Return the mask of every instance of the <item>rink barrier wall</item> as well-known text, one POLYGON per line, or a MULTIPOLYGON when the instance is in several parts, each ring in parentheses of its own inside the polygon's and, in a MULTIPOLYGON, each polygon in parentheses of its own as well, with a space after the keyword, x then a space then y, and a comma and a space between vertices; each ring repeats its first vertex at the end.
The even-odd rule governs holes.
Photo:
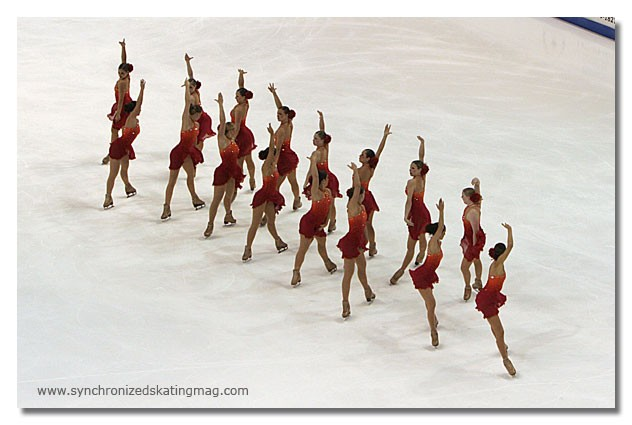
POLYGON ((615 41, 615 17, 609 17, 585 18, 581 17, 560 17, 559 19, 581 27, 609 38, 615 41))

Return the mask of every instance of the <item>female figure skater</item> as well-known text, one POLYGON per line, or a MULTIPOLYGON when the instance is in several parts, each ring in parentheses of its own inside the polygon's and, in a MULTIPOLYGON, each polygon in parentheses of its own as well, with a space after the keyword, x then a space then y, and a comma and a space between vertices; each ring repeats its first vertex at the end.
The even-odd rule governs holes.
MULTIPOLYGON (((339 190, 339 182, 337 178, 329 169, 328 164, 329 148, 331 140, 331 136, 325 132, 325 125, 323 115, 321 111, 317 111, 319 118, 319 126, 320 130, 315 133, 313 139, 313 144, 317 147, 312 155, 316 155, 317 167, 318 169, 326 172, 328 176, 328 187, 333 195, 332 200, 328 228, 327 232, 332 233, 336 228, 336 219, 335 198, 342 197, 339 190)), ((312 181, 310 173, 307 173, 303 188, 303 192, 309 201, 311 198, 311 189, 312 181)))
POLYGON ((214 220, 220 203, 223 198, 225 211, 224 224, 229 225, 235 224, 237 220, 233 217, 231 209, 232 196, 236 187, 241 189, 241 184, 245 176, 243 175, 238 163, 239 148, 235 141, 235 125, 229 121, 227 124, 223 104, 223 97, 222 93, 218 93, 217 101, 219 105, 220 123, 218 127, 218 133, 217 137, 221 160, 220 165, 215 169, 213 182, 214 190, 213 200, 209 208, 209 220, 204 235, 207 238, 211 236, 214 226, 214 220))
POLYGON ((373 216, 376 211, 379 211, 379 207, 372 193, 369 189, 369 183, 372 178, 379 161, 380 156, 384 148, 388 136, 393 133, 390 132, 391 126, 386 124, 381 142, 376 153, 371 149, 365 149, 360 155, 359 160, 362 166, 357 170, 360 177, 361 184, 364 190, 364 199, 363 203, 368 217, 366 227, 367 237, 369 244, 369 256, 371 257, 377 254, 375 235, 375 231, 373 225, 373 216))
POLYGON ((274 98, 277 109, 277 118, 280 124, 275 134, 276 144, 276 148, 281 150, 278 162, 278 170, 280 177, 278 184, 279 188, 286 178, 289 180, 294 197, 293 206, 293 210, 296 210, 302 206, 300 197, 299 186, 296 177, 296 171, 299 161, 298 156, 290 147, 293 129, 293 125, 292 121, 296 114, 295 111, 283 105, 276 91, 275 84, 271 83, 268 88, 274 98))
POLYGON ((467 301, 471 296, 472 286, 470 286, 471 273, 469 269, 472 263, 474 263, 475 275, 475 282, 473 286, 478 292, 482 287, 482 264, 480 258, 480 254, 484 247, 486 238, 483 230, 480 225, 481 209, 482 198, 480 194, 480 180, 475 177, 471 182, 474 187, 470 187, 463 189, 461 198, 466 206, 463 213, 462 219, 464 227, 464 235, 460 243, 463 253, 463 258, 461 264, 461 271, 465 281, 464 300, 467 301))
POLYGON ((438 322, 435 311, 436 305, 436 301, 433 294, 433 285, 439 281, 436 271, 443 257, 443 253, 441 247, 441 241, 445 235, 446 229, 444 225, 444 202, 440 198, 437 206, 439 213, 439 222, 427 225, 425 232, 432 235, 428 243, 427 255, 422 265, 409 271, 415 287, 419 292, 425 303, 427 313, 427 317, 431 332, 431 342, 434 347, 438 347, 439 343, 437 328, 438 322))
POLYGON ((496 340, 497 347, 502 357, 504 365, 510 375, 514 376, 516 371, 511 361, 508 357, 507 348, 504 338, 504 330, 499 315, 499 308, 505 304, 507 297, 500 292, 506 277, 506 273, 504 267, 504 263, 513 248, 513 244, 512 227, 506 223, 501 224, 507 229, 507 245, 498 243, 488 251, 494 261, 491 263, 488 274, 488 281, 475 298, 476 305, 476 309, 482 312, 484 317, 489 323, 493 334, 496 340))
POLYGON ((406 189, 407 199, 405 206, 404 220, 408 227, 408 231, 409 235, 407 245, 407 251, 401 266, 394 274, 390 280, 391 285, 395 285, 401 277, 413 258, 416 243, 419 242, 420 252, 421 259, 425 254, 426 246, 425 231, 426 227, 431 221, 430 214, 424 203, 424 195, 426 183, 426 175, 429 170, 428 166, 423 162, 425 151, 425 140, 420 136, 416 136, 420 143, 419 152, 419 159, 411 163, 409 171, 412 178, 408 181, 406 189))
MULTIPOLYGON (((204 145, 204 140, 217 134, 212 129, 212 118, 203 110, 198 121, 199 131, 197 139, 196 148, 202 153, 204 145)), ((184 58, 187 66, 187 71, 189 79, 189 87, 191 98, 191 105, 198 105, 202 108, 200 94, 199 90, 202 83, 194 78, 193 71, 190 62, 193 58, 186 53, 184 58)), ((204 162, 203 157, 200 163, 204 162)))
POLYGON ((196 145, 198 139, 199 129, 198 121, 202 114, 202 110, 201 106, 192 104, 191 90, 188 78, 184 83, 185 89, 185 106, 183 111, 180 138, 180 142, 170 151, 170 161, 169 168, 170 172, 165 194, 165 201, 162 214, 160 219, 165 220, 171 217, 170 205, 174 189, 180 169, 183 167, 187 175, 187 187, 191 195, 193 205, 196 210, 201 208, 206 204, 198 196, 195 190, 195 166, 202 161, 202 155, 196 145))
POLYGON ((235 95, 235 99, 237 103, 230 112, 231 122, 235 124, 236 138, 235 140, 239 148, 238 162, 243 172, 243 165, 245 160, 249 177, 250 190, 254 190, 256 186, 255 177, 255 165, 253 161, 251 152, 256 148, 253 132, 246 126, 246 119, 249 109, 249 104, 248 100, 253 98, 253 93, 244 87, 244 76, 247 72, 242 69, 238 69, 239 76, 238 79, 238 89, 235 95))
POLYGON ((253 209, 252 216, 252 221, 248 231, 246 244, 242 258, 242 261, 247 261, 251 259, 252 255, 251 247, 264 213, 267 217, 267 227, 270 234, 275 241, 276 248, 279 253, 287 250, 288 246, 279 236, 275 225, 275 214, 279 212, 285 204, 284 198, 277 188, 277 182, 279 175, 277 168, 277 163, 280 151, 274 148, 274 130, 269 123, 268 130, 270 136, 269 147, 259 153, 259 157, 264 160, 263 164, 261 168, 263 181, 263 186, 255 194, 251 205, 253 209))
MULTIPOLYGON (((121 46, 121 63, 118 68, 118 74, 119 78, 115 85, 115 102, 112 106, 111 111, 107 116, 112 122, 111 133, 111 139, 110 144, 119 137, 119 132, 126 122, 127 114, 124 109, 124 105, 129 104, 132 100, 129 93, 130 85, 130 78, 129 74, 133 71, 133 65, 127 62, 125 40, 118 42, 121 46)), ((102 160, 103 165, 108 164, 110 158, 108 153, 102 160)))
POLYGON ((109 175, 106 184, 106 192, 103 206, 105 210, 113 207, 112 191, 116 177, 120 171, 121 178, 125 185, 125 191, 128 197, 136 195, 136 190, 131 184, 128 177, 129 161, 135 159, 135 153, 132 144, 140 132, 138 116, 140 113, 144 95, 145 81, 141 79, 140 84, 140 90, 137 101, 131 101, 123 107, 127 117, 122 130, 123 135, 112 142, 110 146, 109 155, 110 160, 108 161, 110 166, 109 175))
POLYGON ((367 221, 367 214, 363 204, 364 190, 361 184, 356 163, 352 163, 348 166, 353 170, 353 187, 346 192, 349 199, 347 206, 347 210, 349 229, 346 235, 339 240, 337 246, 342 252, 342 256, 344 260, 344 272, 342 280, 342 318, 345 319, 351 315, 349 300, 350 286, 356 264, 358 268, 358 278, 364 289, 365 300, 370 303, 375 299, 375 295, 368 283, 366 271, 366 260, 364 256, 367 242, 365 228, 367 221))
POLYGON ((300 269, 304 261, 305 255, 314 238, 316 238, 319 253, 324 262, 326 268, 330 273, 334 273, 337 269, 336 264, 332 262, 328 256, 326 248, 326 234, 323 229, 327 226, 332 199, 331 191, 327 187, 328 181, 328 177, 326 172, 318 170, 316 164, 316 156, 313 155, 309 158, 310 162, 310 171, 312 175, 312 181, 318 181, 318 185, 314 184, 311 191, 312 199, 312 204, 310 209, 301 219, 299 224, 300 244, 295 259, 291 284, 294 288, 299 285, 301 281, 300 269))

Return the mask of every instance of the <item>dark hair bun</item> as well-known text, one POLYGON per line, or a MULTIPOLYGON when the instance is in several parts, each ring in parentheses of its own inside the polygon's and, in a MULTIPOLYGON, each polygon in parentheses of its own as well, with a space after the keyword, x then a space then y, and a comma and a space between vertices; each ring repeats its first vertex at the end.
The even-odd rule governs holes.
POLYGON ((324 138, 325 145, 326 144, 327 144, 331 142, 331 136, 328 134, 326 134, 324 138))
POLYGON ((200 81, 196 81, 196 85, 195 83, 196 89, 200 90, 199 89, 201 88, 201 84, 202 85, 200 81))
POLYGON ((296 112, 295 111, 290 109, 289 113, 288 114, 289 119, 293 119, 296 115, 296 112))
POLYGON ((473 193, 469 198, 473 203, 477 203, 481 201, 482 200, 482 196, 478 193, 473 193))
POLYGON ((248 99, 248 100, 253 98, 253 93, 249 90, 247 90, 245 94, 245 98, 248 99))
POLYGON ((132 72, 134 68, 133 65, 128 63, 126 69, 127 67, 127 71, 131 73, 132 72))
POLYGON ((429 166, 428 168, 427 164, 423 163, 422 167, 421 168, 421 174, 422 176, 426 175, 429 171, 429 166))
POLYGON ((495 260, 496 260, 497 256, 496 258, 496 252, 494 248, 493 247, 489 249, 488 253, 491 258, 495 260))

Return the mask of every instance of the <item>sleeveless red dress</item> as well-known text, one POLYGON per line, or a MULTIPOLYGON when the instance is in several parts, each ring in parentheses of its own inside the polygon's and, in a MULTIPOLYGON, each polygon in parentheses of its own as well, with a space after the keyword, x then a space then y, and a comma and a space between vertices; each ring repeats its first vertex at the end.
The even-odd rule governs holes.
POLYGON ((193 128, 181 132, 180 142, 170 151, 170 162, 169 169, 174 170, 181 168, 187 156, 191 157, 194 166, 205 161, 201 151, 197 148, 195 146, 199 132, 199 126, 194 126, 193 128))
POLYGON ((279 155, 277 166, 278 171, 281 177, 287 175, 297 168, 299 161, 297 154, 291 149, 290 143, 291 143, 290 139, 286 139, 282 144, 281 151, 279 155))
MULTIPOLYGON (((339 190, 339 181, 335 175, 329 170, 327 161, 317 162, 317 168, 319 171, 323 171, 327 172, 328 176, 328 183, 327 187, 332 191, 332 196, 341 198, 342 196, 339 190)), ((303 191, 308 200, 311 200, 311 194, 312 180, 311 175, 308 180, 308 185, 303 191)))
POLYGON ((476 309, 482 312, 485 319, 495 316, 499 313, 499 308, 503 306, 506 302, 507 297, 500 292, 507 275, 505 274, 497 276, 489 276, 487 282, 481 291, 477 295, 475 300, 476 304, 476 309))
POLYGON ((370 216, 372 212, 379 211, 379 207, 372 193, 369 189, 369 181, 361 182, 361 184, 364 189, 364 193, 363 206, 364 206, 368 216, 370 216))
MULTIPOLYGON (((414 224, 413 226, 408 226, 409 236, 415 240, 419 240, 420 236, 425 233, 426 227, 431 221, 431 217, 429 211, 425 205, 424 200, 424 191, 419 192, 414 192, 412 202, 411 209, 407 218, 411 220, 414 224)), ((407 195, 407 190, 405 192, 407 195)))
POLYGON ((275 207, 275 212, 278 213, 286 203, 283 196, 277 189, 277 185, 279 174, 276 170, 272 175, 263 177, 263 186, 254 194, 252 203, 251 205, 253 209, 268 202, 272 202, 275 207))
POLYGON ((324 196, 318 201, 314 201, 312 198, 312 204, 310 209, 301 219, 299 225, 299 233, 307 238, 320 237, 326 237, 326 233, 322 228, 326 222, 330 209, 332 198, 328 192, 324 192, 324 196))
POLYGON ((409 273, 413 281, 413 283, 416 289, 433 289, 434 284, 439 282, 439 278, 436 271, 443 257, 443 253, 441 249, 438 253, 432 254, 428 254, 423 264, 414 269, 409 270, 409 273))
POLYGON ((128 155, 129 159, 132 160, 136 159, 134 150, 132 146, 133 142, 140 132, 140 127, 138 124, 135 128, 131 128, 123 127, 122 136, 118 138, 110 144, 109 154, 110 158, 118 160, 122 159, 126 155, 128 155))
POLYGON ((484 247, 486 240, 486 236, 481 226, 477 232, 477 242, 474 246, 473 239, 473 231, 471 223, 467 220, 466 215, 471 206, 467 206, 464 210, 462 219, 464 227, 464 235, 461 240, 460 245, 462 249, 464 257, 468 262, 472 262, 475 259, 480 259, 480 254, 484 247))
POLYGON ((221 163, 215 170, 213 184, 215 186, 220 186, 226 184, 230 178, 235 179, 235 188, 241 188, 241 184, 245 177, 238 163, 239 148, 235 142, 230 140, 230 144, 220 151, 221 163))
MULTIPOLYGON (((252 131, 246 126, 246 116, 244 116, 240 124, 240 128, 239 133, 235 141, 239 148, 239 152, 238 157, 240 158, 249 154, 257 147, 252 131)), ((231 122, 235 123, 235 118, 234 113, 232 110, 230 113, 231 118, 231 122)))
POLYGON ((353 217, 348 217, 349 229, 346 235, 339 240, 337 247, 341 250, 343 259, 353 259, 359 256, 361 252, 368 250, 366 246, 367 242, 365 230, 367 219, 367 212, 363 207, 361 213, 353 217))
MULTIPOLYGON (((119 100, 118 84, 115 84, 114 88, 116 101, 111 108, 111 112, 107 116, 109 120, 113 121, 112 128, 119 130, 124 126, 129 113, 124 111, 124 107, 121 111, 120 119, 118 121, 114 122, 115 115, 118 108, 119 100)), ((129 93, 129 86, 127 91, 124 95, 122 101, 124 106, 132 101, 131 97, 129 93)))
MULTIPOLYGON (((212 128, 212 120, 210 116, 206 112, 202 111, 200 118, 198 119, 199 131, 197 139, 198 142, 202 142, 206 139, 216 135, 212 128)), ((197 96, 199 100, 200 97, 199 90, 196 90, 197 96)), ((199 106, 202 107, 201 103, 199 106)))

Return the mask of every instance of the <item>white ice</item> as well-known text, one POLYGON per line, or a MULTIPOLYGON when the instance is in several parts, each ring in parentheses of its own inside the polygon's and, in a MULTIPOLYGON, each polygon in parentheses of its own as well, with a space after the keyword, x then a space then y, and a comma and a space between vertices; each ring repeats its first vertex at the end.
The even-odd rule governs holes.
MULTIPOLYGON (((18 19, 17 159, 18 239, 18 406, 23 407, 184 407, 571 408, 615 406, 615 42, 552 18, 479 19, 316 19, 183 19, 43 19, 18 19), (178 142, 183 105, 184 53, 190 53, 196 78, 202 81, 202 102, 217 124, 216 94, 222 91, 230 111, 239 68, 246 69, 246 86, 254 92, 248 122, 260 147, 267 143, 266 124, 276 125, 276 108, 266 85, 274 81, 283 102, 296 110, 293 147, 300 156, 299 181, 304 179, 312 135, 318 128, 317 110, 323 111, 332 140, 330 165, 344 189, 351 183, 347 165, 365 148, 376 149, 386 122, 393 130, 370 188, 382 209, 375 218, 379 255, 368 261, 368 275, 378 299, 367 306, 356 277, 352 283, 350 320, 341 321, 341 271, 329 276, 312 246, 302 270, 303 286, 290 288, 291 270, 299 239, 298 221, 309 205, 294 213, 287 206, 278 217, 279 232, 291 248, 279 255, 264 228, 257 233, 251 263, 240 260, 251 215, 251 191, 242 189, 233 208, 237 226, 223 228, 221 206, 212 238, 203 239, 209 208, 193 211, 182 171, 172 202, 173 219, 160 222, 170 149, 178 142), (484 200, 482 222, 490 244, 506 240, 501 221, 514 226, 515 248, 507 262, 506 303, 500 313, 517 377, 507 376, 488 324, 470 301, 464 303, 459 241, 462 234, 460 193, 475 175, 480 178, 484 200), (403 217, 408 164, 417 157, 417 134, 426 138, 426 159, 430 167, 425 198, 434 218, 439 197, 445 199, 447 232, 436 291, 440 347, 432 348, 423 303, 407 275, 393 288, 387 282, 402 260, 407 235, 403 217), (108 168, 99 164, 108 147, 110 123, 105 116, 112 104, 122 37, 127 41, 128 61, 134 64, 131 91, 135 99, 141 78, 147 82, 135 159, 129 173, 139 195, 126 200, 121 180, 115 182, 113 210, 101 209, 108 168), (248 387, 246 397, 46 397, 36 394, 40 387, 248 387)), ((207 205, 212 199, 212 174, 220 159, 215 139, 209 139, 195 183, 207 205)), ((328 238, 328 253, 342 265, 336 242, 346 231, 345 201, 338 200, 338 230, 328 238)), ((282 190, 289 204, 293 198, 286 182, 282 190)), ((483 256, 485 278, 490 258, 483 256)))

